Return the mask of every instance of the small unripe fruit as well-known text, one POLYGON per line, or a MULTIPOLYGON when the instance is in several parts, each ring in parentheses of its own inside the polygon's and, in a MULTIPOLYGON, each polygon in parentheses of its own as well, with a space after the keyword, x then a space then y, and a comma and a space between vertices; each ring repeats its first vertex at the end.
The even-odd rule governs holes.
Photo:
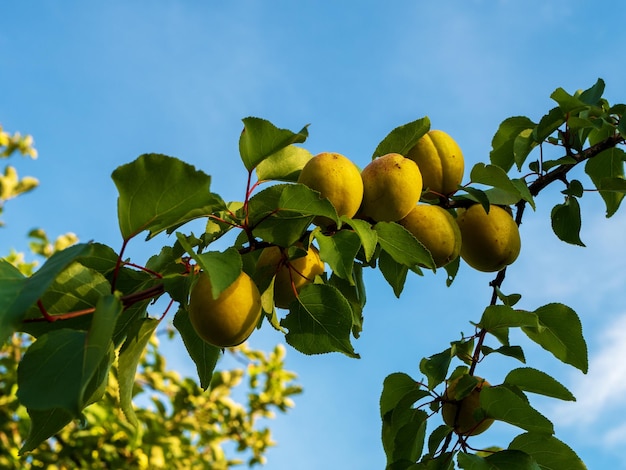
POLYGON ((287 260, 281 249, 276 246, 272 246, 263 249, 257 261, 257 270, 271 276, 275 274, 274 287, 274 302, 276 307, 287 309, 291 303, 295 300, 296 296, 294 290, 297 292, 306 284, 313 282, 315 276, 323 274, 325 270, 325 266, 319 255, 317 248, 310 246, 306 255, 292 260, 287 260))
POLYGON ((513 263, 517 258, 521 249, 521 241, 518 227, 510 213, 498 206, 491 205, 488 214, 481 204, 475 204, 466 209, 458 209, 456 220, 462 235, 461 258, 474 269, 485 272, 496 272, 513 263))
POLYGON ((460 379, 460 377, 449 383, 442 398, 442 416, 445 423, 449 426, 453 428, 455 433, 466 436, 471 436, 480 434, 487 430, 492 424, 494 420, 490 418, 481 417, 477 418, 476 412, 480 409, 480 393, 483 388, 490 386, 489 382, 479 377, 475 377, 478 381, 476 387, 466 396, 460 400, 455 400, 456 387, 460 379))
POLYGON ((211 282, 208 275, 201 273, 191 291, 188 310, 190 322, 198 335, 206 342, 221 348, 235 346, 244 342, 252 333, 260 321, 262 312, 260 294, 256 285, 246 273, 242 272, 238 278, 215 299, 212 295, 211 282))
POLYGON ((410 212, 420 199, 422 190, 422 179, 420 171, 415 162, 396 153, 390 153, 372 160, 364 169, 361 174, 363 180, 364 190, 363 201, 359 212, 361 216, 370 218, 376 221, 397 221, 403 218, 410 212))

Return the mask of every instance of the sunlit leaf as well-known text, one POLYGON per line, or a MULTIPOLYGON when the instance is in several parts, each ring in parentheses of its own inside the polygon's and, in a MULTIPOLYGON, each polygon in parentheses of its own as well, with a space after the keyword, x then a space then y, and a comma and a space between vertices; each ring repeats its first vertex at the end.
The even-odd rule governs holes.
POLYGON ((352 284, 354 284, 352 273, 353 273, 354 260, 361 246, 360 238, 355 232, 343 230, 341 230, 328 237, 320 232, 314 234, 319 246, 320 256, 324 262, 328 263, 333 272, 338 276, 352 284))
POLYGON ((508 118, 501 123, 492 140, 492 149, 490 153, 490 162, 507 172, 511 169, 515 162, 515 156, 514 147, 517 136, 522 132, 528 129, 532 129, 537 125, 526 116, 516 116, 508 118))
POLYGON ((303 354, 319 354, 337 351, 345 354, 350 357, 358 358, 350 341, 350 336, 352 325, 352 311, 349 303, 335 287, 323 284, 307 284, 299 291, 299 301, 295 300, 291 305, 289 314, 281 320, 281 325, 289 330, 285 337, 288 343, 303 354))
POLYGON ((537 309, 534 313, 538 317, 540 328, 530 327, 523 327, 522 329, 530 339, 536 342, 558 359, 579 369, 585 374, 588 369, 588 361, 587 346, 582 333, 582 326, 579 318, 575 311, 561 303, 551 303, 537 309))
POLYGON ((292 144, 304 142, 308 136, 307 126, 304 127, 297 133, 284 129, 279 129, 270 122, 261 118, 253 117, 248 117, 243 119, 244 127, 241 134, 239 142, 239 149, 241 158, 247 170, 251 171, 266 158, 292 144))
POLYGON ((389 153, 397 153, 401 155, 406 156, 408 152, 419 140, 423 136, 430 130, 430 121, 428 117, 424 117, 393 129, 378 145, 372 157, 374 159, 389 153))
POLYGON ((121 233, 125 241, 148 229, 148 239, 165 230, 171 229, 193 219, 210 214, 217 205, 214 195, 209 191, 210 176, 190 165, 176 158, 158 154, 144 154, 132 162, 118 167, 111 175, 119 193, 118 200, 118 216, 121 233))
POLYGON ((614 187, 621 184, 617 179, 624 179, 625 175, 624 168, 624 163, 626 160, 626 152, 620 148, 613 148, 604 151, 587 161, 585 165, 585 171, 589 176, 600 193, 606 205, 606 217, 610 217, 616 213, 625 195, 623 191, 624 186, 621 186, 622 190, 618 191, 611 190, 611 185, 607 185, 608 182, 612 182, 614 187))
POLYGON ((429 251, 406 229, 402 226, 394 222, 378 222, 374 227, 378 235, 378 241, 382 249, 388 253, 396 262, 411 268, 415 266, 424 266, 428 268, 435 269, 435 264, 429 251))
POLYGON ((268 157, 259 163, 256 170, 258 180, 271 180, 292 182, 296 182, 301 171, 304 166, 313 156, 307 149, 293 145, 289 145, 268 157))

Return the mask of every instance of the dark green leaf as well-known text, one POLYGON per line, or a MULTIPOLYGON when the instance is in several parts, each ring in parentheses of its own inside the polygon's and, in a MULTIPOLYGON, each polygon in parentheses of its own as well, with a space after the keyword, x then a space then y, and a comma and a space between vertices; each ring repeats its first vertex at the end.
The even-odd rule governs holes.
POLYGON ((584 189, 581 182, 577 180, 574 179, 574 180, 569 181, 568 186, 565 190, 561 191, 562 193, 563 194, 575 197, 582 197, 584 190, 584 189))
POLYGON ((481 390, 480 397, 480 404, 488 416, 498 420, 503 421, 526 430, 546 434, 553 434, 554 430, 551 422, 536 410, 530 406, 529 402, 517 394, 504 386, 497 386, 493 387, 485 387, 481 390))
POLYGON ((589 105, 598 105, 601 99, 605 89, 605 82, 600 77, 595 84, 591 87, 580 94, 578 98, 583 102, 589 105))
POLYGON ((350 342, 350 336, 352 325, 352 310, 348 301, 335 287, 323 284, 306 284, 299 293, 299 300, 295 300, 290 306, 290 313, 279 323, 290 331, 286 334, 286 341, 296 349, 305 354, 319 354, 337 351, 345 354, 350 357, 359 358, 350 342))
POLYGON ((551 221, 553 230, 557 237, 564 242, 584 247, 584 243, 580 239, 581 220, 580 207, 576 197, 567 197, 565 202, 554 206, 551 213, 551 221))
POLYGON ((587 104, 580 99, 580 97, 576 97, 569 94, 564 89, 559 87, 550 96, 553 100, 557 102, 560 108, 565 114, 570 113, 572 114, 587 108, 587 104))
POLYGON ((532 456, 541 467, 542 470, 586 470, 587 468, 582 461, 570 447, 553 436, 542 434, 529 432, 517 436, 509 445, 509 449, 522 451, 532 456))
POLYGON ((504 383, 517 386, 520 389, 529 392, 543 395, 563 400, 571 401, 575 401, 575 398, 570 391, 552 377, 541 371, 527 367, 514 369, 509 372, 505 378, 504 383))
POLYGON ((132 162, 118 167, 111 175, 119 193, 118 202, 118 218, 122 236, 126 241, 145 230, 149 231, 148 239, 163 231, 179 226, 190 220, 210 214, 216 205, 214 195, 209 191, 210 176, 192 166, 176 158, 158 154, 144 154, 132 162))
POLYGON ((376 231, 372 229, 371 225, 365 221, 357 219, 349 219, 343 215, 341 220, 352 228, 359 237, 362 245, 365 256, 365 260, 369 262, 374 254, 378 241, 378 235, 376 231))
POLYGON ((520 346, 501 346, 500 348, 494 349, 488 346, 483 345, 481 349, 484 355, 494 353, 498 353, 509 357, 513 357, 523 363, 525 363, 525 356, 523 351, 520 346))
POLYGON ((265 159, 286 147, 292 144, 304 142, 308 136, 307 126, 303 127, 298 133, 293 133, 292 131, 275 127, 272 123, 266 120, 254 117, 248 117, 243 119, 244 127, 241 134, 239 142, 239 149, 242 161, 247 170, 251 171, 265 159))
POLYGON ((558 359, 579 369, 585 374, 588 369, 588 360, 586 343, 582 334, 582 328, 580 320, 575 311, 561 303, 552 303, 541 307, 534 312, 538 318, 540 327, 522 327, 527 336, 552 354, 558 359))
POLYGON ((566 116, 560 107, 555 107, 542 117, 533 132, 535 141, 536 142, 540 143, 544 141, 556 131, 559 127, 565 123, 565 118, 566 116))
POLYGON ((466 470, 542 470, 532 457, 522 451, 512 450, 503 450, 494 453, 484 458, 475 454, 468 454, 462 452, 458 454, 458 463, 460 468, 466 470))
POLYGON ((355 232, 343 230, 341 230, 330 236, 323 235, 321 232, 315 232, 315 237, 319 246, 320 256, 324 262, 328 263, 333 272, 338 276, 352 284, 354 283, 352 272, 353 272, 354 260, 361 246, 360 238, 355 232))
POLYGON ((478 326, 485 329, 490 332, 506 327, 523 327, 525 326, 538 327, 538 319, 534 313, 521 310, 516 310, 511 307, 504 305, 491 305, 486 308, 482 316, 478 326))
MULTIPOLYGON (((606 205, 606 216, 611 217, 618 209, 624 197, 624 193, 620 191, 616 192, 610 190, 610 185, 607 189, 605 185, 608 179, 615 183, 617 178, 623 179, 625 175, 624 170, 624 161, 626 161, 626 152, 619 148, 613 148, 604 151, 587 161, 585 165, 585 171, 589 176, 600 193, 606 205)), ((621 120, 626 122, 626 119, 621 120)))
POLYGON ((397 153, 401 155, 406 156, 408 152, 419 140, 423 136, 430 130, 430 121, 428 117, 424 117, 393 129, 379 144, 372 156, 372 160, 389 153, 397 153))
POLYGON ((435 264, 430 253, 407 229, 395 222, 378 222, 374 227, 378 235, 378 241, 382 249, 388 253, 396 262, 404 265, 410 268, 417 266, 423 266, 435 270, 435 264))
POLYGON ((134 385, 137 367, 146 346, 154 331, 159 323, 158 319, 144 318, 134 323, 133 327, 120 351, 118 359, 118 376, 120 407, 130 424, 136 427, 139 425, 132 403, 134 385))
POLYGON ((74 419, 73 414, 63 408, 55 408, 47 410, 29 410, 28 413, 31 421, 30 426, 29 433, 20 451, 20 455, 24 455, 28 452, 35 450, 40 444, 50 437, 56 434, 74 419))
MULTIPOLYGON (((380 408, 381 418, 384 418, 386 414, 394 409, 402 398, 410 392, 413 392, 420 389, 419 383, 405 373, 396 372, 389 375, 384 379, 383 385, 383 389, 380 400, 380 408)), ((428 392, 424 392, 424 396, 428 395, 428 392)))
POLYGON ((406 280, 409 268, 406 266, 397 262, 385 251, 381 251, 378 261, 378 266, 385 279, 392 288, 396 297, 399 298, 403 290, 406 280))
POLYGON ((174 318, 174 326, 179 332, 189 355, 195 364, 202 389, 206 390, 210 385, 214 370, 220 355, 220 348, 214 346, 206 342, 199 337, 192 326, 187 312, 183 309, 179 309, 174 318))
POLYGON ((427 358, 422 359, 419 366, 420 370, 428 379, 428 388, 432 390, 446 379, 446 376, 453 356, 451 347, 439 353, 438 353, 427 358))
POLYGON ((451 262, 445 265, 444 268, 446 272, 447 276, 446 281, 446 286, 449 287, 451 286, 458 272, 460 265, 460 256, 451 262))
POLYGON ((434 429, 430 435, 428 441, 428 451, 431 455, 435 454, 438 449, 440 445, 453 430, 451 427, 443 424, 434 429))
POLYGON ((297 182, 301 170, 304 166, 313 156, 308 150, 294 145, 289 145, 268 157, 259 163, 256 170, 258 180, 272 180, 292 182, 297 182))

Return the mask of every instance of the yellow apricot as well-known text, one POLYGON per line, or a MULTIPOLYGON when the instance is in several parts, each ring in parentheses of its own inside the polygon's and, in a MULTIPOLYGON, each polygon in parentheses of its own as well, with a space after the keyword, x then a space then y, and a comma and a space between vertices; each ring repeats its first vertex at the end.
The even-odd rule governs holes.
POLYGON ((442 416, 445 423, 449 426, 453 428, 455 433, 465 436, 471 436, 480 434, 487 430, 493 423, 493 418, 481 418, 477 419, 475 413, 481 408, 480 403, 480 393, 483 388, 491 386, 489 382, 479 377, 475 377, 478 381, 476 387, 466 396, 460 400, 455 400, 456 387, 460 379, 460 377, 449 383, 444 393, 442 402, 442 416))
POLYGON ((319 255, 319 251, 314 246, 310 246, 305 256, 300 257, 288 260, 282 249, 276 246, 272 246, 263 249, 257 261, 257 271, 261 271, 270 275, 275 275, 274 286, 274 302, 277 308, 288 308, 291 303, 295 300, 296 296, 294 290, 298 291, 305 285, 314 281, 315 276, 323 274, 325 270, 325 266, 319 255))
POLYGON ((242 271, 238 278, 215 299, 212 295, 211 281, 208 275, 201 273, 191 291, 188 311, 190 321, 195 331, 204 341, 218 347, 231 347, 243 343, 252 333, 260 321, 262 310, 259 290, 251 278, 242 271))
POLYGON ((521 249, 521 241, 518 227, 510 213, 498 206, 491 205, 488 214, 481 204, 475 204, 466 209, 458 209, 456 220, 462 235, 462 243, 460 255, 465 262, 475 269, 485 272, 496 272, 513 263, 517 258, 521 249))
POLYGON ((422 190, 422 179, 420 171, 415 162, 397 153, 390 153, 372 160, 363 170, 361 174, 363 180, 364 190, 362 205, 359 211, 360 216, 373 219, 375 221, 397 221, 403 218, 410 212, 420 199, 422 190))
POLYGON ((422 174, 424 188, 437 194, 446 195, 455 192, 462 181, 464 170, 464 157, 459 146, 451 136, 440 130, 431 130, 420 139, 414 147, 407 153, 407 157, 415 161, 418 165, 422 174))
POLYGON ((351 219, 360 207, 363 195, 363 183, 360 171, 356 165, 346 157, 338 153, 323 152, 310 159, 301 170, 298 181, 312 189, 320 192, 321 196, 328 199, 334 206, 339 216, 345 215, 351 219))
POLYGON ((398 222, 412 233, 430 252, 435 262, 436 267, 442 267, 454 260, 459 256, 461 245, 461 233, 453 215, 443 208, 437 205, 417 204, 408 215, 398 222))

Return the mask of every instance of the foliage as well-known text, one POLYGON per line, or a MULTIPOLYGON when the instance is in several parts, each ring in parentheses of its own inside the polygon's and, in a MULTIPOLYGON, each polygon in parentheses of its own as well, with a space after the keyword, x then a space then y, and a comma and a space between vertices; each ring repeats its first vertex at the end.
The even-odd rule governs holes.
MULTIPOLYGON (((26 278, 8 263, 0 264, 0 339, 4 341, 19 331, 31 334, 35 339, 18 365, 18 397, 34 422, 22 453, 34 449, 100 399, 111 371, 118 376, 121 410, 129 417, 135 413, 130 405, 137 362, 158 318, 149 317, 146 307, 153 299, 164 297, 179 307, 173 321, 197 367, 201 387, 208 390, 220 350, 200 340, 188 321, 188 294, 199 269, 210 275, 215 298, 243 271, 254 278, 261 292, 266 324, 285 334, 286 342, 303 354, 341 353, 358 359, 353 343, 361 334, 366 297, 363 270, 379 269, 397 296, 401 296, 407 276, 436 270, 432 256, 418 240, 397 222, 374 222, 368 219, 339 217, 331 203, 295 180, 307 154, 297 150, 308 136, 307 126, 294 133, 259 118, 245 118, 238 148, 247 174, 244 200, 227 202, 210 190, 210 176, 174 157, 148 153, 115 170, 112 176, 119 193, 118 216, 123 243, 119 251, 97 243, 76 245, 54 254, 35 274, 26 278), (256 271, 256 261, 262 248, 275 245, 281 247, 287 261, 302 255, 300 247, 315 244, 329 271, 303 287, 286 311, 274 309, 273 278, 256 271), (144 231, 150 239, 163 232, 175 235, 175 243, 164 247, 141 267, 124 258, 127 245, 144 231), (187 221, 205 219, 206 231, 198 235, 182 231, 187 221), (226 251, 215 251, 211 245, 219 238, 230 242, 226 251), (68 385, 62 389, 49 386, 60 373, 68 385), (316 217, 335 222, 323 229, 312 224, 316 217), (47 371, 37 368, 46 357, 47 371)), ((465 375, 456 388, 456 400, 474 390, 476 369, 490 354, 501 354, 526 363, 522 345, 509 344, 509 331, 516 328, 559 360, 587 373, 587 351, 578 314, 557 301, 527 311, 514 308, 521 294, 508 294, 502 289, 506 267, 491 281, 492 300, 472 326, 473 332, 418 363, 423 380, 395 372, 385 379, 380 402, 383 444, 389 469, 450 468, 479 469, 513 468, 526 469, 585 468, 575 452, 555 437, 552 423, 532 407, 527 392, 570 401, 573 395, 547 374, 529 366, 513 368, 502 382, 480 391, 481 416, 510 424, 523 430, 505 449, 472 453, 471 437, 455 435, 451 427, 439 425, 426 437, 427 421, 439 415, 445 382, 465 375)), ((626 105, 610 105, 604 97, 604 82, 600 79, 591 88, 571 94, 560 88, 550 95, 557 105, 535 122, 521 115, 503 120, 493 137, 489 163, 477 163, 469 172, 470 181, 451 194, 424 193, 421 200, 450 210, 475 204, 506 206, 512 211, 517 225, 542 191, 554 183, 563 184, 563 200, 551 210, 553 233, 564 242, 582 245, 579 199, 591 188, 601 194, 608 218, 618 211, 626 190, 624 175, 626 124, 622 117, 626 105), (549 148, 558 153, 557 158, 544 158, 549 148)), ((424 117, 392 130, 373 151, 373 159, 390 152, 405 155, 430 128, 430 119, 424 117)), ((452 286, 460 261, 445 266, 448 286, 452 286)))
MULTIPOLYGON (((146 322, 142 341, 128 342, 129 349, 140 344, 140 354, 133 357, 137 371, 136 376, 120 375, 114 366, 101 399, 83 410, 80 421, 70 423, 27 455, 20 455, 19 449, 28 444, 27 437, 33 435, 31 420, 39 419, 37 413, 29 415, 16 396, 19 364, 33 338, 23 333, 14 333, 0 351, 0 469, 53 468, 198 468, 225 469, 246 463, 251 466, 265 462, 267 449, 275 444, 268 427, 261 422, 273 418, 275 411, 286 412, 293 404, 290 397, 302 392, 294 382, 296 374, 284 369, 285 347, 279 344, 269 353, 250 349, 246 344, 226 350, 232 361, 244 366, 215 371, 211 376, 211 390, 206 394, 196 381, 168 369, 154 332, 159 321, 146 322), (119 395, 120 380, 133 390, 121 409, 119 395), (136 414, 131 400, 142 404, 136 414), (237 457, 230 456, 233 450, 237 452, 237 457), (245 395, 243 403, 236 401, 245 395)), ((75 234, 67 233, 51 241, 43 229, 34 229, 29 232, 31 253, 46 259, 78 242, 75 234)), ((23 253, 13 251, 4 258, 25 276, 33 276, 39 260, 26 261, 23 253)), ((167 341, 173 341, 174 330, 168 325, 159 332, 167 334, 167 341)))
POLYGON ((275 411, 284 412, 293 405, 289 396, 300 393, 300 388, 292 383, 296 375, 284 369, 285 348, 279 344, 268 354, 244 346, 228 350, 228 355, 246 367, 219 371, 214 373, 210 392, 204 393, 195 380, 167 369, 165 359, 159 351, 159 342, 153 336, 140 360, 132 398, 141 405, 132 419, 138 428, 134 428, 119 407, 119 376, 116 369, 109 375, 106 390, 100 401, 86 408, 80 423, 74 422, 64 428, 26 457, 19 457, 18 452, 28 431, 29 423, 28 415, 15 396, 17 384, 16 368, 29 341, 23 335, 14 335, 0 356, 0 443, 0 469, 54 468, 98 468, 183 469, 196 468, 227 469, 237 465, 264 463, 268 448, 274 445, 269 428, 260 425, 259 420, 273 417, 275 411), (231 442, 239 454, 248 460, 230 456, 224 446, 231 442), (246 385, 246 404, 237 402, 238 389, 246 385))

